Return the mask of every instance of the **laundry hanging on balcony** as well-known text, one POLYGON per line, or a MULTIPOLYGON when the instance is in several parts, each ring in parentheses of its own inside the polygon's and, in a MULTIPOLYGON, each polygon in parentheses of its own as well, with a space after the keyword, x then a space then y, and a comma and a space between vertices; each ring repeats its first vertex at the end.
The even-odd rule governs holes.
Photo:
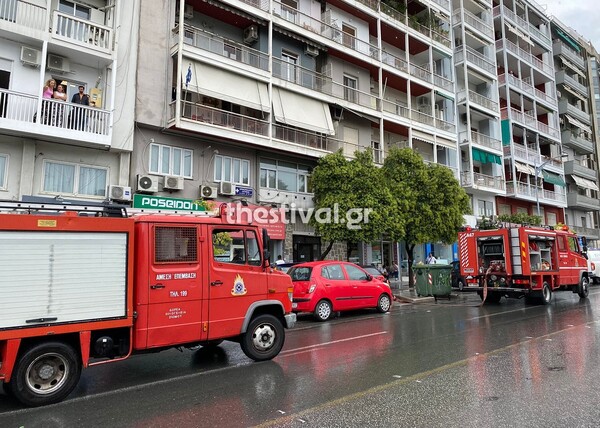
POLYGON ((481 162, 483 164, 490 163, 494 163, 502 166, 502 161, 500 157, 496 155, 480 150, 476 148, 472 148, 473 160, 481 162))
POLYGON ((545 170, 542 170, 542 173, 544 181, 552 184, 564 187, 566 186, 566 184, 562 177, 556 174, 549 172, 545 170))

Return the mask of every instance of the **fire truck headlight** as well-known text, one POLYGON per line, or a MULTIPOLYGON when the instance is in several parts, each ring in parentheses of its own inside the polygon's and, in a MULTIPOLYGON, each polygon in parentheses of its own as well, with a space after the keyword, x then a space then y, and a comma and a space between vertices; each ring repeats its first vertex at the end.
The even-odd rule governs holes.
POLYGON ((497 276, 495 275, 491 275, 490 278, 492 281, 496 281, 497 280, 497 276))
POLYGON ((500 281, 501 283, 505 283, 506 282, 506 278, 502 277, 501 276, 500 281))

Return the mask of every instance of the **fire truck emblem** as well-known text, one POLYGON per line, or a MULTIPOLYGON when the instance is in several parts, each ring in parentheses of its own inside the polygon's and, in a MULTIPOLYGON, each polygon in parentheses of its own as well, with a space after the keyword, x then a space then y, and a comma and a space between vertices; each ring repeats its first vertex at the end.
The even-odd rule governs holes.
POLYGON ((243 279, 239 274, 237 274, 234 280, 234 284, 231 293, 232 295, 237 296, 245 295, 247 292, 243 279))

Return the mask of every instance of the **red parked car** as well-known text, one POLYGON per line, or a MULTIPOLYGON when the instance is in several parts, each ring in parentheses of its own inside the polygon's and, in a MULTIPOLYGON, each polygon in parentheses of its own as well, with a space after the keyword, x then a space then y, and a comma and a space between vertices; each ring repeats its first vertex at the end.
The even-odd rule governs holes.
POLYGON ((389 285, 375 278, 363 269, 353 263, 337 261, 316 261, 295 265, 288 271, 294 286, 292 312, 311 312, 319 321, 326 321, 333 312, 366 308, 376 308, 379 312, 384 313, 390 310, 393 299, 389 285))

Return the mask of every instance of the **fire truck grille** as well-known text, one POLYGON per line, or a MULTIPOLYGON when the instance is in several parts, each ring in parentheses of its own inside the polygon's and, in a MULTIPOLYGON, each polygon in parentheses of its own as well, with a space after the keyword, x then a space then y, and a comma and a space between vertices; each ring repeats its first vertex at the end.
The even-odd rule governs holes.
POLYGON ((186 263, 198 261, 197 244, 197 231, 196 227, 167 227, 159 226, 155 228, 155 263, 186 263))

